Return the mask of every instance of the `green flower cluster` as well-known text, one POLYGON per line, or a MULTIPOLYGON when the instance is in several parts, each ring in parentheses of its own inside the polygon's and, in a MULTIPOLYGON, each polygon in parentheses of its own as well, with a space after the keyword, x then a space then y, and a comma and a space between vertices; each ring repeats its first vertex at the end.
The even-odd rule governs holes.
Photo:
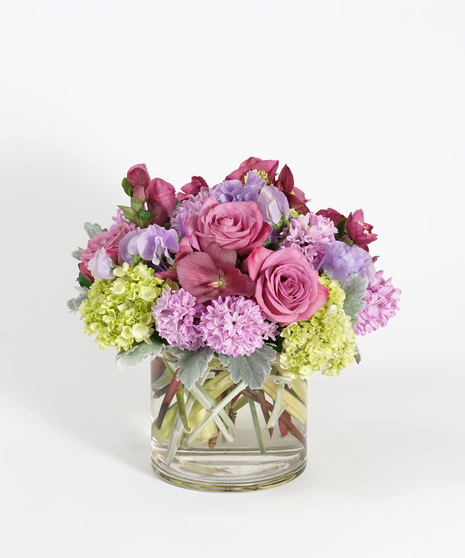
POLYGON ((322 370, 322 374, 329 376, 338 375, 341 370, 354 362, 356 349, 355 334, 349 317, 344 313, 343 306, 345 294, 338 281, 324 275, 319 278, 320 283, 328 288, 329 294, 327 301, 309 320, 295 323, 285 327, 281 334, 284 338, 283 351, 280 357, 280 366, 286 374, 292 377, 300 376, 307 379, 316 371, 322 370))
POLYGON ((168 286, 164 280, 153 276, 153 270, 141 263, 136 266, 130 266, 125 262, 122 267, 117 267, 113 270, 116 280, 97 280, 93 283, 88 292, 88 299, 81 304, 79 309, 84 322, 84 331, 90 335, 97 335, 95 340, 100 350, 113 346, 120 352, 129 350, 134 343, 142 342, 149 339, 154 330, 152 326, 154 320, 151 312, 151 308, 162 293, 168 286))

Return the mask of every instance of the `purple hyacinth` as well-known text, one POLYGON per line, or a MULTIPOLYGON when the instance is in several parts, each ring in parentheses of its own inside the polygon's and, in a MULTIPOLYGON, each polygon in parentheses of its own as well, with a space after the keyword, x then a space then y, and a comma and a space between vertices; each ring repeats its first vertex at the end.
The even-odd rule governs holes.
POLYGON ((192 350, 196 351, 205 346, 201 336, 198 323, 201 312, 204 311, 204 305, 196 303, 196 298, 188 292, 181 288, 177 291, 166 290, 158 299, 156 305, 152 307, 152 311, 155 321, 155 326, 160 335, 168 341, 169 345, 175 346, 181 349, 192 350))
POLYGON ((249 172, 247 178, 245 185, 239 180, 227 180, 219 184, 210 192, 210 196, 221 203, 225 203, 237 201, 248 201, 257 202, 260 190, 265 184, 265 180, 255 172, 249 172))
POLYGON ((350 246, 340 240, 326 245, 325 250, 325 254, 320 265, 330 278, 345 282, 350 283, 349 275, 357 275, 358 277, 367 279, 369 283, 373 281, 375 277, 375 271, 372 259, 366 251, 356 245, 350 246))
POLYGON ((185 237, 186 233, 184 226, 185 220, 188 213, 196 215, 198 214, 203 204, 210 195, 208 188, 201 188, 200 192, 196 195, 188 194, 185 200, 180 203, 179 207, 174 210, 171 215, 170 220, 172 228, 176 230, 181 237, 185 237))
POLYGON ((202 338, 206 345, 218 353, 236 357, 240 355, 249 355, 264 345, 266 339, 276 339, 277 324, 268 322, 260 307, 253 301, 242 296, 227 296, 223 298, 221 296, 211 302, 201 317, 199 327, 202 338))
POLYGON ((364 309, 357 315, 358 321, 354 329, 356 335, 365 335, 387 325, 387 322, 395 315, 399 308, 398 307, 399 298, 402 291, 393 287, 391 278, 385 280, 382 276, 384 271, 379 271, 375 273, 375 278, 368 286, 367 291, 363 299, 366 303, 364 309))
POLYGON ((337 229, 331 220, 311 212, 306 215, 290 219, 289 232, 282 245, 283 248, 288 247, 295 247, 306 256, 310 264, 314 269, 318 269, 324 256, 326 245, 335 241, 334 233, 337 233, 337 229))

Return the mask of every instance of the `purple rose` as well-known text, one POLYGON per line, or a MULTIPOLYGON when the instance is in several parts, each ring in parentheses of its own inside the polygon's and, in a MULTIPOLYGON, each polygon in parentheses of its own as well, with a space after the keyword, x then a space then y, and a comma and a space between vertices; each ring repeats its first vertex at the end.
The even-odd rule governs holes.
POLYGON ((349 246, 344 242, 336 241, 326 245, 324 257, 320 265, 330 278, 345 282, 350 284, 350 279, 347 278, 351 275, 357 275, 358 277, 365 278, 370 282, 375 278, 375 271, 372 259, 366 251, 355 245, 349 246))

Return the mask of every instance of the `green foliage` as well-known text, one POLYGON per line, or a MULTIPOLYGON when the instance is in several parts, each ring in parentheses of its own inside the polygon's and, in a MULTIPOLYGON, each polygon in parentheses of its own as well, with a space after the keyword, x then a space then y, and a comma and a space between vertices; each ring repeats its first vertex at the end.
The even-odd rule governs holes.
POLYGON ((197 353, 196 351, 182 350, 177 347, 169 348, 171 353, 178 357, 178 361, 175 368, 179 368, 177 377, 187 389, 191 389, 199 378, 207 371, 209 363, 214 358, 214 352, 209 348, 200 349, 197 353))
POLYGON ((133 191, 133 187, 130 185, 128 180, 127 177, 124 177, 122 181, 122 186, 124 191, 128 196, 132 197, 133 191))
POLYGON ((125 352, 118 353, 116 357, 116 365, 119 370, 123 371, 122 365, 133 366, 141 362, 151 355, 157 356, 163 347, 163 344, 150 338, 150 342, 144 342, 133 345, 132 348, 125 352))
POLYGON ((249 356, 241 356, 235 357, 219 354, 218 357, 224 366, 228 366, 231 378, 236 384, 243 380, 246 385, 253 389, 261 389, 266 378, 271 371, 271 367, 270 362, 274 361, 276 357, 276 351, 270 345, 266 344, 262 348, 258 348, 249 356))
POLYGON ((358 321, 357 314, 361 312, 365 306, 365 302, 363 298, 367 290, 368 280, 359 277, 355 275, 353 275, 349 277, 352 283, 348 284, 341 282, 340 286, 344 291, 346 295, 343 306, 344 313, 351 318, 352 326, 356 325, 358 321))
POLYGON ((91 239, 100 234, 107 231, 107 229, 103 229, 100 225, 96 223, 92 224, 90 222, 86 222, 85 224, 84 222, 84 228, 86 232, 91 239))

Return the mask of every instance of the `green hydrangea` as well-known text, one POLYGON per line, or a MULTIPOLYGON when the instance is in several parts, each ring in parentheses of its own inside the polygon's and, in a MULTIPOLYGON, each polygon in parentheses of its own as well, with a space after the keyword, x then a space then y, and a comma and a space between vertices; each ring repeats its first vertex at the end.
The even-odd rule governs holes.
POLYGON ((295 323, 284 328, 281 334, 284 338, 283 351, 280 357, 280 366, 285 374, 294 377, 300 376, 308 380, 313 372, 321 370, 324 375, 331 376, 338 375, 341 370, 354 362, 356 349, 355 334, 349 317, 344 313, 343 306, 345 294, 338 281, 324 275, 319 278, 320 283, 328 288, 329 294, 327 301, 309 320, 295 323))
POLYGON ((130 266, 126 262, 120 267, 113 269, 116 280, 97 280, 93 283, 88 292, 88 299, 81 304, 79 309, 84 322, 84 331, 90 335, 96 335, 96 342, 100 351, 112 345, 120 352, 129 350, 133 344, 145 341, 149 339, 154 330, 152 326, 154 322, 151 309, 162 293, 162 290, 168 288, 168 284, 163 280, 153 276, 153 270, 141 263, 136 266, 130 266))

